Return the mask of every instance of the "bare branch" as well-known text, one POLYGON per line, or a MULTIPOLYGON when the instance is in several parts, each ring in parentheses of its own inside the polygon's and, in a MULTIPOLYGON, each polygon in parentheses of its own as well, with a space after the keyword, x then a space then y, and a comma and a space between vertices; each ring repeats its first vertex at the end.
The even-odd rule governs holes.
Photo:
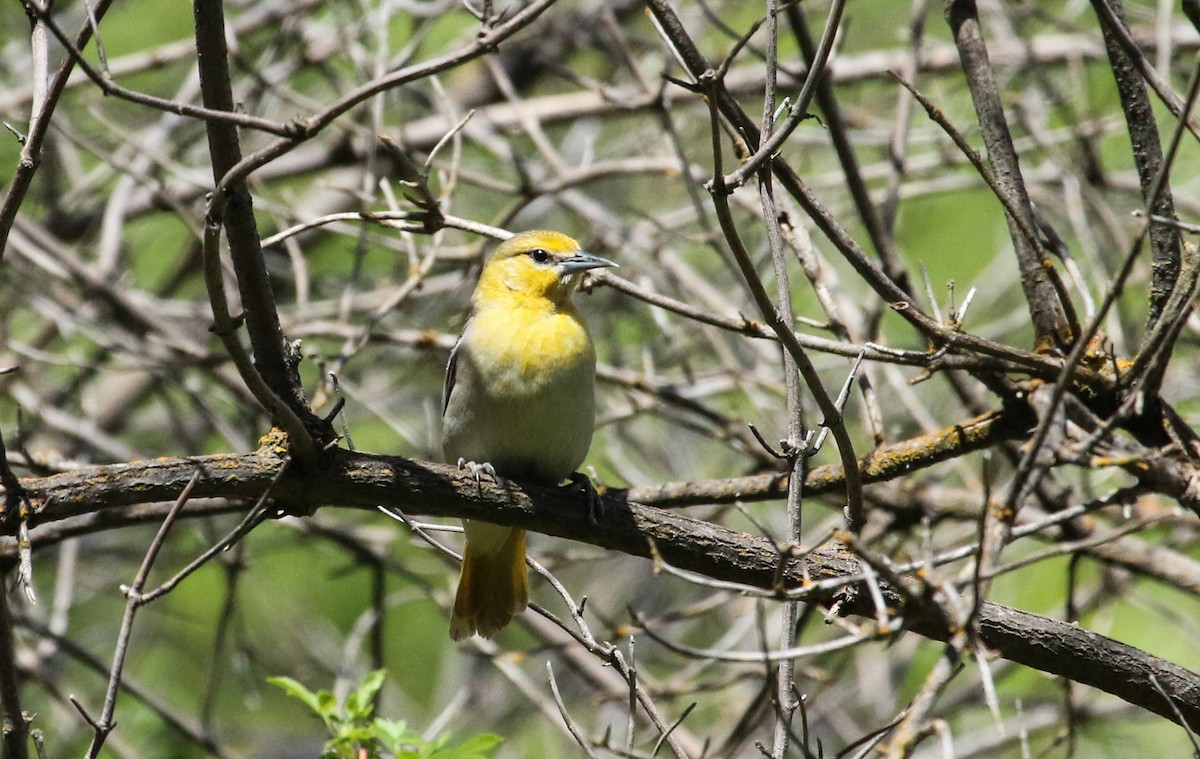
MULTIPOLYGON (((675 566, 710 577, 772 590, 779 579, 778 553, 771 541, 605 495, 605 519, 599 524, 588 518, 588 505, 575 488, 524 487, 508 481, 479 483, 454 467, 334 450, 317 473, 282 478, 277 485, 277 498, 296 504, 330 503, 371 510, 385 502, 409 513, 479 519, 519 527, 649 558, 652 545, 675 566)), ((1155 674, 1166 689, 1181 696, 1175 706, 1190 724, 1200 720, 1200 702, 1187 694, 1200 693, 1200 676, 1144 652, 1072 625, 986 602, 981 604, 977 621, 980 640, 1007 659, 1104 690, 1171 720, 1175 714, 1149 684, 1148 675, 1155 674)), ((181 488, 199 467, 204 473, 193 489, 193 495, 251 496, 267 488, 282 464, 268 449, 257 453, 156 461, 22 481, 35 504, 34 524, 122 504, 149 501, 181 488)), ((819 580, 859 576, 856 557, 833 545, 811 552, 799 566, 785 571, 783 579, 787 587, 802 587, 819 580)), ((940 641, 952 634, 940 613, 929 607, 905 605, 904 598, 917 598, 885 586, 885 601, 900 610, 907 629, 940 641)), ((837 602, 843 613, 874 615, 869 592, 834 591, 823 600, 837 602)))
POLYGON ((1069 302, 1064 299, 1062 287, 1048 257, 1037 242, 1021 232, 1021 228, 1035 228, 1032 209, 995 82, 973 0, 953 0, 946 5, 946 15, 957 45, 995 178, 1004 195, 1011 199, 1005 206, 1016 211, 1017 215, 1009 213, 1010 233, 1019 265, 1022 285, 1036 332, 1037 349, 1042 350, 1065 350, 1071 345, 1078 331, 1069 302))

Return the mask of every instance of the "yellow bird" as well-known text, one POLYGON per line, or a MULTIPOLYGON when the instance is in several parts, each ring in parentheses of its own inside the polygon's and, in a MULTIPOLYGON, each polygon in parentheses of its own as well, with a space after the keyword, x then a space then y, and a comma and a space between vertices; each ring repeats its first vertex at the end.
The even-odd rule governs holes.
MULTIPOLYGON (((474 471, 556 485, 574 474, 589 450, 594 424, 595 353, 586 324, 570 300, 586 270, 617 265, 613 262, 581 251, 576 240, 551 230, 523 232, 500 245, 486 262, 471 300, 470 316, 449 359, 443 395, 443 449, 447 460, 474 471)), ((477 633, 490 639, 528 605, 524 530, 464 519, 466 542, 460 580, 451 619, 450 636, 457 642, 477 633)))

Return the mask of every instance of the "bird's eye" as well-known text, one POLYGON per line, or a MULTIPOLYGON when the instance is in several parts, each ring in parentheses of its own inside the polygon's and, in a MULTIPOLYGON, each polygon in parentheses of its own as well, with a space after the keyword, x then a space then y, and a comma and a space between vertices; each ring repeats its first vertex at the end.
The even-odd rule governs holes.
POLYGON ((545 264, 550 260, 551 256, 545 249, 538 248, 529 252, 528 254, 533 261, 539 264, 545 264))

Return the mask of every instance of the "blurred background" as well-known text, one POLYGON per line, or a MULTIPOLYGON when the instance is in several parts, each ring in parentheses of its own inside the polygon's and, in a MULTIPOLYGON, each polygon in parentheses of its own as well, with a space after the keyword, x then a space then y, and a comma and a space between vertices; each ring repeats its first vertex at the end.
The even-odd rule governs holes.
MULTIPOLYGON (((480 30, 510 20, 525 4, 385 0, 364 3, 262 0, 224 4, 236 110, 281 124, 319 114, 360 88, 406 70, 413 74, 335 115, 322 130, 252 172, 248 183, 283 330, 303 355, 299 376, 319 417, 342 396, 341 447, 438 461, 443 369, 483 257, 496 243, 456 220, 513 230, 554 228, 618 263, 621 280, 710 316, 705 322, 607 285, 576 296, 599 345, 598 424, 585 469, 599 485, 625 487, 728 478, 787 469, 751 433, 752 424, 772 446, 788 434, 780 345, 727 327, 761 317, 719 227, 706 183, 714 174, 712 119, 665 32, 641 2, 555 2, 484 55, 473 49, 480 30), (422 190, 451 221, 422 230, 422 190), (414 187, 407 161, 426 174, 414 187)), ((565 707, 599 756, 626 755, 629 687, 602 659, 532 610, 494 640, 450 644, 446 628, 458 567, 401 523, 330 504, 311 517, 269 520, 137 615, 105 757, 317 757, 327 727, 267 678, 281 675, 344 698, 372 669, 387 669, 377 712, 427 736, 493 733, 504 738, 495 757, 554 757, 580 754, 554 702, 545 669, 551 661, 565 707)), ((202 268, 202 234, 213 169, 203 120, 106 93, 77 67, 52 115, 37 173, 12 223, 0 269, 0 368, 0 419, 10 463, 21 477, 149 458, 252 451, 271 426, 216 340, 202 268)), ((949 321, 972 293, 961 329, 1027 353, 1037 346, 1003 207, 947 133, 898 81, 916 86, 970 145, 984 153, 978 119, 941 3, 848 2, 827 63, 828 83, 779 152, 826 209, 930 313, 949 321)), ((1033 208, 1070 258, 1053 261, 1081 322, 1090 317, 1138 234, 1143 195, 1094 3, 978 2, 991 67, 1033 208)), ((774 672, 761 655, 780 641, 780 604, 678 578, 641 559, 535 534, 529 550, 580 600, 595 638, 620 649, 689 756, 755 756, 772 741, 774 672)), ((857 454, 968 420, 1002 403, 976 375, 921 363, 929 344, 874 291, 786 193, 777 188, 796 331, 830 343, 808 354, 834 395, 865 344, 916 354, 867 357, 844 412, 857 454)), ((129 585, 158 526, 116 520, 31 535, 36 605, 12 592, 23 702, 52 757, 82 755, 94 734, 68 697, 99 713, 129 585)), ((914 756, 1185 756, 1192 746, 1184 729, 1100 692, 988 656, 972 658, 942 691, 914 756)), ((1056 523, 1010 544, 988 599, 1084 626, 1191 669, 1200 668, 1198 586, 1093 552, 1056 523)), ((854 756, 903 712, 947 647, 909 633, 886 634, 853 617, 830 625, 818 607, 801 608, 798 646, 845 643, 796 658, 796 687, 807 703, 788 756, 854 756)), ((898 564, 976 544, 981 508, 1003 498, 1021 441, 961 455, 867 488, 869 545, 898 564)), ((130 0, 107 9, 83 57, 122 87, 176 103, 200 103, 193 14, 178 2, 130 0)), ((764 3, 678 1, 679 21, 756 124, 761 119, 768 58, 764 3)), ((0 4, 0 177, 15 177, 38 74, 24 9, 0 4)), ((1086 517, 1099 534, 1128 537, 1193 571, 1197 520, 1154 491, 1086 517)), ((1200 32, 1171 2, 1126 2, 1127 26, 1159 79, 1182 96, 1195 72, 1200 32)), ((785 120, 808 71, 800 39, 819 40, 831 5, 807 1, 779 9, 778 102, 785 120)), ((227 534, 250 504, 205 501, 232 514, 184 519, 173 527, 149 579, 154 588, 227 534)), ((1105 352, 1130 358, 1146 332, 1150 267, 1143 255, 1102 326, 1105 352)), ((1044 483, 1062 503, 1085 503, 1136 481, 1115 462, 1059 460, 1044 483)), ((1190 318, 1163 364, 1162 396, 1189 423, 1197 416, 1197 320, 1190 318)), ((789 526, 783 500, 728 501, 689 508, 689 515, 781 541, 789 526)), ((774 295, 772 258, 757 186, 752 180, 730 196, 738 233, 774 295)), ((1179 219, 1200 220, 1200 145, 1186 133, 1169 176, 1179 219)), ((803 501, 803 543, 812 544, 842 523, 843 492, 803 501)), ((49 17, 72 38, 87 20, 87 4, 56 2, 49 17)), ((638 712, 631 755, 652 756, 661 734, 638 712)), ((967 556, 934 569, 936 583, 971 584, 967 556)), ((720 126, 724 173, 734 170, 745 136, 720 126)), ((563 599, 535 575, 532 599, 568 620, 563 599)), ((278 144, 278 134, 242 127, 244 155, 278 144)), ((1159 133, 1167 144, 1179 122, 1152 92, 1159 133)), ((50 74, 68 55, 51 35, 50 74)), ((839 462, 831 441, 809 465, 839 462)), ((823 421, 804 391, 805 426, 823 421)), ((232 313, 241 308, 227 267, 232 313)), ((454 547, 460 535, 433 531, 454 547)))

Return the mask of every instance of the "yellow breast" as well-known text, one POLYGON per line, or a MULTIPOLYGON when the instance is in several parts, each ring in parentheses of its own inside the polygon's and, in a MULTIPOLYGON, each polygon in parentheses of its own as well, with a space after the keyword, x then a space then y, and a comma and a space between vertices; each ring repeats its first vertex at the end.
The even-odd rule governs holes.
POLYGON ((585 324, 573 308, 514 308, 510 306, 501 309, 477 308, 468 325, 458 348, 456 377, 444 417, 443 444, 448 460, 464 459, 491 462, 500 474, 511 477, 530 477, 556 483, 578 469, 589 448, 594 420, 594 388, 595 356, 585 324))
POLYGON ((465 347, 469 350, 476 368, 488 387, 488 394, 513 399, 542 393, 570 378, 585 376, 588 384, 580 390, 590 390, 595 358, 586 326, 572 306, 548 309, 536 303, 526 307, 484 308, 476 312, 464 337, 465 347))

